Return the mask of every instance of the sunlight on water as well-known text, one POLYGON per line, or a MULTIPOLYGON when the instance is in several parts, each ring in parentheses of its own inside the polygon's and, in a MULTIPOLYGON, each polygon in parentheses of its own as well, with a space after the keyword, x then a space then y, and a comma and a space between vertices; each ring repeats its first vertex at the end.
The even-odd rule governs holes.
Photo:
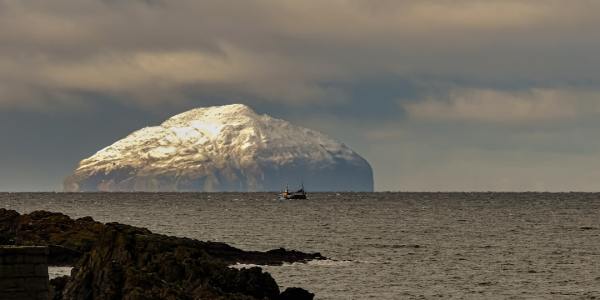
POLYGON ((52 279, 58 277, 65 276, 70 276, 71 274, 72 267, 61 267, 49 266, 48 268, 49 278, 52 279))

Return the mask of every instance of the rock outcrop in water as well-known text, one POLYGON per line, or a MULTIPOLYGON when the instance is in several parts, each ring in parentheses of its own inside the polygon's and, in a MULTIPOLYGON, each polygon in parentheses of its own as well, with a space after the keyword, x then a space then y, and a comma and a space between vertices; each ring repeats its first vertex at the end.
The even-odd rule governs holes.
POLYGON ((64 182, 64 191, 278 191, 286 184, 299 184, 302 180, 311 191, 373 191, 373 174, 369 163, 345 145, 315 131, 293 125, 288 122, 265 115, 259 115, 245 105, 236 104, 223 106, 194 109, 172 117, 159 126, 143 128, 99 151, 92 156, 81 161, 77 169, 64 182))
POLYGON ((71 276, 53 280, 55 299, 274 299, 278 300, 293 299, 312 299, 313 295, 301 289, 291 288, 281 293, 273 278, 258 267, 238 270, 227 267, 235 263, 276 265, 285 262, 302 262, 314 259, 325 259, 319 253, 311 254, 280 249, 265 252, 245 251, 224 244, 155 234, 146 229, 117 223, 102 224, 88 217, 74 220, 63 214, 39 211, 21 215, 12 210, 0 209, 0 244, 35 245, 51 245, 50 264, 75 265, 71 276))

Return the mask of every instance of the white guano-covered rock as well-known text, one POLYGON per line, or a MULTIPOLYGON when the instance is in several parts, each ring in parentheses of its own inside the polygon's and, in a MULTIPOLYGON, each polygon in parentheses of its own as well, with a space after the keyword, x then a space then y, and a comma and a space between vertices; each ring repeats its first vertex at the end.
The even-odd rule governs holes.
POLYGON ((159 126, 149 127, 138 130, 80 162, 78 168, 64 182, 64 191, 277 191, 287 184, 293 187, 303 182, 309 191, 373 191, 373 175, 369 163, 345 145, 316 131, 292 125, 287 121, 256 113, 245 104, 228 105, 193 109, 170 118, 159 126))

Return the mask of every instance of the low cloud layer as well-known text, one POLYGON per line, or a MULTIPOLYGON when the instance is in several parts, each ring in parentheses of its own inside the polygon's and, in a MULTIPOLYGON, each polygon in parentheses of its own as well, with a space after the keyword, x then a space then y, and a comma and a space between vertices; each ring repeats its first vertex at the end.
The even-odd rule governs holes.
MULTIPOLYGON (((125 110, 141 120, 124 124, 119 130, 89 126, 90 132, 73 132, 73 139, 98 136, 119 138, 129 127, 156 123, 167 116, 195 106, 243 102, 260 110, 331 134, 348 143, 373 161, 379 189, 447 189, 453 181, 463 189, 534 189, 541 186, 552 190, 552 185, 526 184, 525 175, 498 181, 514 156, 521 152, 520 164, 529 172, 515 172, 556 181, 582 182, 574 169, 597 160, 594 130, 600 123, 597 119, 600 108, 600 20, 596 15, 600 2, 581 0, 570 1, 496 0, 437 0, 371 1, 363 0, 299 1, 251 0, 246 1, 78 0, 0 0, 0 110, 7 122, 37 124, 41 115, 70 120, 103 122, 98 113, 121 115, 125 110), (452 175, 460 168, 481 170, 475 181, 452 175), (570 170, 570 176, 548 175, 550 167, 570 170), (476 153, 480 160, 455 160, 462 153, 476 153), (437 161, 435 167, 413 162, 437 161), (546 157, 553 162, 540 162, 539 157, 546 157), (440 178, 428 183, 425 177, 440 178), (452 149, 452 157, 444 149, 452 149)), ((11 154, 11 165, 37 163, 33 153, 11 154)), ((99 140, 62 164, 64 169, 107 141, 99 140)), ((574 187, 600 190, 600 184, 587 183, 574 187)), ((54 143, 52 139, 41 138, 38 147, 54 143)), ((36 131, 17 128, 18 134, 26 136, 36 131)), ((73 147, 75 139, 57 147, 73 147)))
POLYGON ((487 89, 467 89, 451 90, 446 96, 445 100, 426 98, 421 101, 405 103, 404 108, 410 117, 421 120, 438 121, 456 121, 496 123, 509 125, 536 122, 544 122, 561 121, 567 119, 575 119, 600 113, 600 91, 589 91, 549 89, 536 88, 525 91, 502 91, 487 89))

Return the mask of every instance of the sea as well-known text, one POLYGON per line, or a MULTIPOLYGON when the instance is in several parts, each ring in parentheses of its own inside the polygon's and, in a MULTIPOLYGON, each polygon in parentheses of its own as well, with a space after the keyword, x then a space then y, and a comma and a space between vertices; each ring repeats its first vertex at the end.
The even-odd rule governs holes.
POLYGON ((281 247, 308 252, 319 252, 329 260, 264 267, 276 280, 282 289, 293 286, 305 288, 316 294, 315 299, 597 299, 600 295, 600 194, 588 193, 312 193, 307 200, 278 200, 275 193, 85 193, 77 194, 49 193, 0 193, 0 207, 26 213, 37 210, 62 212, 74 218, 88 216, 102 222, 119 222, 148 228, 157 233, 226 243, 247 250, 268 250, 281 247))

